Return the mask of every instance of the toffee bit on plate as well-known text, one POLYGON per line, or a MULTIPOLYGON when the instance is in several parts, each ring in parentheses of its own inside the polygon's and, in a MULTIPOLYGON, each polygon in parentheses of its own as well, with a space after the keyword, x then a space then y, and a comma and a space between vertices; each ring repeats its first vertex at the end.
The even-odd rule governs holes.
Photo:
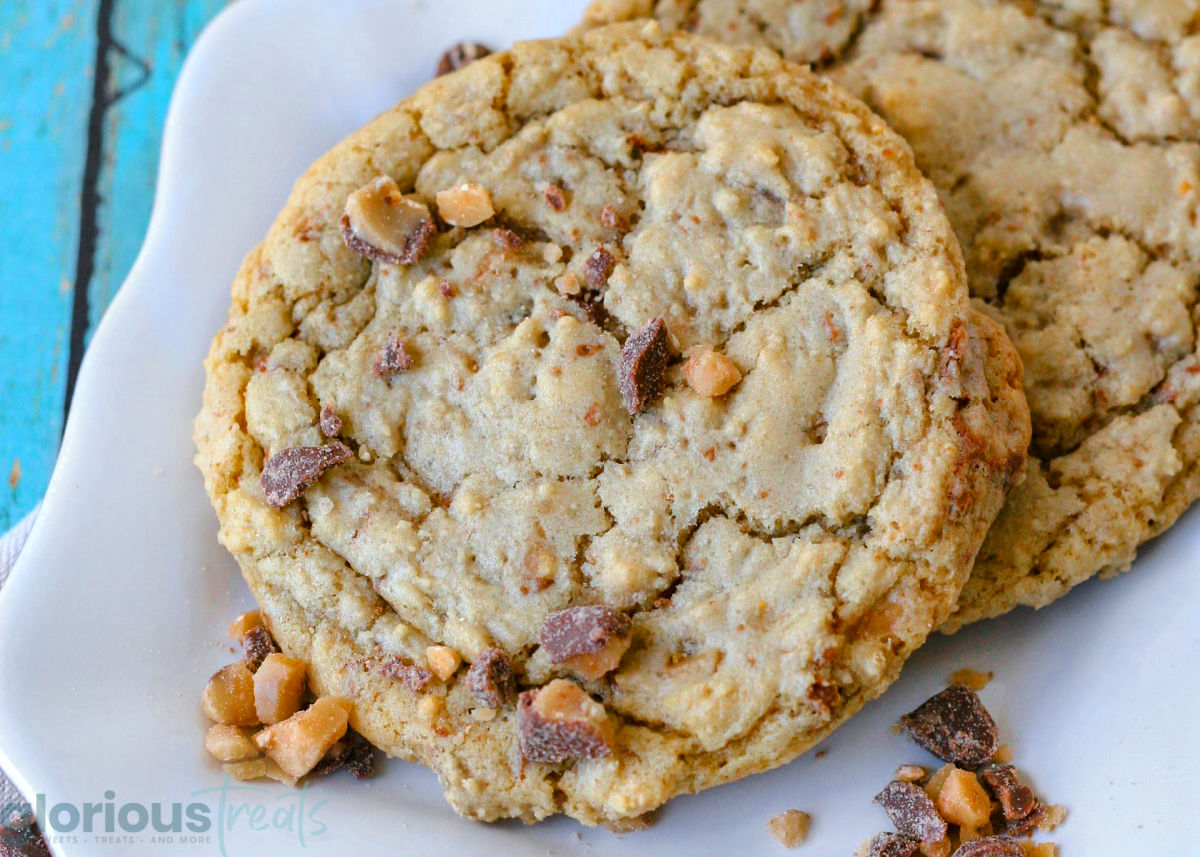
POLYGON ((262 625, 263 621, 259 610, 253 610, 241 614, 230 624, 228 632, 229 637, 234 640, 240 642, 248 631, 255 627, 262 625))
POLYGON ((990 671, 981 671, 969 668, 965 668, 957 671, 951 675, 950 680, 952 684, 959 684, 967 687, 976 692, 983 690, 991 680, 994 674, 990 671))
POLYGON ((917 857, 920 853, 920 842, 910 837, 895 833, 884 832, 876 835, 870 840, 865 853, 865 857, 917 857))
POLYGON ((328 752, 311 772, 311 776, 322 776, 344 768, 352 774, 355 779, 369 779, 376 773, 377 753, 373 746, 352 729, 348 729, 346 736, 328 752))
POLYGON ((1026 851, 1018 841, 1006 837, 991 836, 963 842, 954 853, 955 857, 1026 857, 1026 851))
POLYGON ((315 768, 326 754, 346 733, 352 704, 347 700, 334 697, 320 697, 307 708, 278 723, 268 726, 256 734, 253 739, 258 748, 288 775, 297 778, 305 776, 315 768))
POLYGON ((255 707, 253 676, 244 663, 235 663, 222 668, 211 676, 203 691, 202 706, 205 713, 214 723, 233 726, 253 726, 259 723, 255 707))
POLYGON ((278 647, 267 629, 261 624, 246 631, 241 640, 244 653, 243 661, 251 672, 257 671, 266 658, 270 655, 279 651, 278 647))
POLYGON ((1033 791, 1029 786, 1021 782, 1015 768, 1011 765, 999 764, 984 768, 979 774, 984 785, 1000 804, 1005 819, 1024 819, 1037 807, 1037 801, 1033 791))
POLYGON ((955 683, 900 719, 902 727, 918 744, 949 762, 931 775, 920 766, 906 765, 896 770, 896 778, 875 799, 887 812, 900 834, 881 833, 872 840, 866 857, 966 857, 1052 857, 1058 853, 1054 843, 1018 842, 1015 837, 1027 836, 1036 830, 1051 830, 1065 818, 1065 809, 1045 806, 1021 779, 1013 766, 996 761, 1000 748, 996 724, 971 688, 955 683))
POLYGON ((802 844, 807 838, 811 820, 808 814, 799 810, 789 809, 769 819, 766 826, 767 832, 777 841, 786 848, 795 848, 802 844))
POLYGON ((971 769, 977 768, 991 761, 999 746, 997 725, 971 688, 956 684, 948 687, 899 720, 900 726, 917 744, 942 760, 971 769))
POLYGON ((925 790, 915 784, 901 781, 892 781, 874 798, 874 802, 882 806, 899 832, 923 842, 940 840, 947 835, 947 824, 938 811, 933 801, 925 790))
POLYGON ((436 71, 436 76, 442 76, 457 70, 492 53, 490 48, 480 43, 464 41, 452 46, 443 53, 439 60, 436 71))

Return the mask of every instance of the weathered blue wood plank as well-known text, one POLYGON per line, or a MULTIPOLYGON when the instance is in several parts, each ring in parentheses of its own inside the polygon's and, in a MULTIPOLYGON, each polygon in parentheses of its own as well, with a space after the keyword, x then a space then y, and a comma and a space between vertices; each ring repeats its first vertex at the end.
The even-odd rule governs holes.
POLYGON ((0 224, 0 363, 0 506, 0 531, 14 523, 41 498, 56 456, 61 429, 79 215, 78 200, 83 169, 96 42, 94 32, 96 0, 3 0, 0 4, 0 224))
POLYGON ((154 0, 120 0, 113 11, 112 32, 118 47, 111 57, 112 90, 119 95, 105 114, 104 139, 106 156, 100 177, 100 203, 94 273, 89 292, 90 322, 87 339, 128 272, 141 245, 152 204, 163 124, 173 86, 186 54, 205 24, 225 5, 225 0, 189 0, 185 3, 165 3, 154 0))
POLYGON ((61 432, 72 342, 71 315, 75 309, 75 357, 122 282, 142 241, 152 202, 162 127, 170 94, 185 54, 204 25, 225 4, 222 0, 0 0, 0 219, 0 378, 0 532, 15 522, 41 497, 53 466, 61 432), (96 86, 92 75, 97 63, 108 70, 96 86), (90 150, 93 166, 84 169, 90 150))

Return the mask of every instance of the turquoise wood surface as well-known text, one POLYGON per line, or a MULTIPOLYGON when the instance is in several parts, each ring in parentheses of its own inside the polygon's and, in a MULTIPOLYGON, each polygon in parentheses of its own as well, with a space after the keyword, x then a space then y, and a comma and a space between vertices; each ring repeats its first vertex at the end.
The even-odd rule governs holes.
POLYGON ((171 90, 189 46, 226 0, 0 0, 0 397, 0 532, 17 521, 42 496, 55 460, 73 377, 86 342, 128 271, 141 244, 152 203, 162 127, 171 90))

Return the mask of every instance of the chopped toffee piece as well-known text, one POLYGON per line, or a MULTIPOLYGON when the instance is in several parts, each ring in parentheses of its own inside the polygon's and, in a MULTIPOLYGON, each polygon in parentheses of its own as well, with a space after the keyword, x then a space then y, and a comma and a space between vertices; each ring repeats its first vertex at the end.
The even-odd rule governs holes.
POLYGON ((357 779, 368 779, 374 776, 376 771, 377 755, 374 747, 364 739, 355 734, 349 750, 345 755, 343 762, 344 767, 357 779))
POLYGON ((243 663, 236 663, 224 667, 211 677, 203 693, 202 704, 206 715, 215 723, 236 726, 249 726, 259 723, 255 709, 253 676, 243 663))
POLYGON ((231 638, 241 642, 245 634, 253 628, 262 625, 261 613, 258 609, 240 614, 230 625, 228 633, 231 638))
POLYGON ((346 737, 340 741, 326 754, 312 771, 312 775, 319 776, 331 773, 344 767, 357 779, 369 779, 375 775, 376 755, 374 747, 352 729, 348 729, 346 737))
POLYGON ((575 274, 568 272, 555 279, 554 284, 558 292, 562 295, 568 297, 575 297, 580 295, 582 288, 575 274))
POLYGON ((288 719, 300 709, 306 685, 306 666, 304 662, 278 653, 267 655, 253 678, 255 706, 259 721, 265 724, 273 724, 288 719))
POLYGON ((651 829, 657 820, 657 811, 650 811, 636 816, 607 820, 601 823, 602 827, 610 832, 619 834, 643 831, 651 829))
POLYGON ((962 843, 954 853, 955 857, 1025 857, 1026 852, 1018 841, 1004 837, 990 836, 962 843))
POLYGON ((952 685, 900 719, 900 726, 919 745, 941 759, 971 769, 978 768, 992 759, 999 746, 997 726, 974 692, 963 685, 952 685))
POLYGON ((951 675, 950 680, 952 684, 960 684, 965 686, 976 692, 983 690, 993 677, 993 673, 989 671, 981 671, 968 668, 964 668, 957 671, 951 675))
POLYGON ((407 662, 396 656, 386 658, 380 667, 380 674, 387 678, 400 681, 407 688, 415 693, 421 693, 432 680, 433 676, 431 671, 407 662))
POLYGON ((311 771, 327 753, 346 734, 351 702, 335 697, 321 697, 308 708, 293 715, 287 719, 264 729, 254 736, 254 743, 290 777, 302 777, 311 771))
POLYGON ((457 70, 476 60, 490 55, 493 51, 483 44, 465 41, 456 44, 445 51, 439 60, 437 67, 436 76, 441 76, 457 70))
POLYGON ((1046 809, 1044 805, 1038 803, 1028 814, 1019 818, 1003 818, 1003 810, 1000 811, 1001 818, 997 819, 998 824, 996 829, 1002 829, 1009 836, 1013 837, 1030 835, 1036 830, 1043 828, 1046 820, 1046 809))
POLYGON ((269 457, 264 464, 260 480, 268 504, 280 510, 299 497, 301 493, 327 470, 350 459, 353 454, 345 444, 335 441, 320 447, 295 447, 283 449, 269 457))
POLYGON ((261 753, 251 739, 248 731, 235 726, 223 724, 213 724, 205 735, 205 748, 217 761, 228 762, 236 762, 245 761, 259 757, 261 753))
POLYGON ((684 377, 689 386, 700 395, 708 397, 721 397, 739 383, 742 377, 741 371, 733 361, 724 355, 709 348, 703 348, 690 355, 684 365, 684 377))
POLYGON ((379 351, 373 365, 374 374, 383 378, 388 378, 412 368, 414 364, 412 356, 408 353, 405 340, 398 336, 391 336, 379 351))
POLYGON ((323 435, 328 438, 334 438, 339 435, 343 427, 343 422, 334 409, 331 406, 327 405, 321 409, 319 420, 319 428, 323 435))
POLYGON ((896 771, 894 775, 894 779, 906 782, 918 782, 924 779, 928 775, 928 771, 924 767, 913 765, 901 765, 896 771))
POLYGON ((503 228, 497 228, 492 231, 492 236, 494 244, 504 250, 514 252, 520 249, 524 245, 524 240, 516 233, 511 230, 503 228))
POLYGON ((602 288, 606 285, 610 276, 616 265, 616 260, 606 248, 600 247, 592 253, 586 261, 584 267, 588 281, 597 289, 602 288))
POLYGON ((418 261, 434 237, 436 228, 427 206, 419 201, 406 197, 392 178, 382 175, 349 196, 340 225, 344 241, 350 249, 370 259, 396 265, 412 265, 418 261))
POLYGON ((278 647, 265 627, 260 625, 249 630, 243 635, 241 640, 244 652, 243 661, 252 672, 258 670, 263 661, 270 655, 279 651, 278 647))
POLYGON ((882 806, 899 832, 925 842, 936 842, 947 835, 947 824, 938 812, 934 802, 924 790, 913 783, 893 781, 874 798, 874 802, 882 806))
POLYGON ((439 214, 445 222, 453 226, 468 228, 476 226, 491 218, 495 213, 490 194, 487 188, 475 183, 465 183, 459 186, 438 192, 436 198, 439 214))
POLYGON ((870 841, 867 852, 867 857, 916 857, 920 852, 920 843, 916 839, 896 833, 884 832, 876 835, 870 841))
POLYGON ((810 816, 806 813, 792 808, 770 819, 766 825, 768 833, 786 848, 796 848, 806 840, 810 824, 810 816))
POLYGON ((615 669, 630 644, 632 623, 629 617, 608 605, 601 604, 570 608, 550 614, 539 631, 539 641, 552 663, 562 665, 587 679, 595 679, 615 669))
POLYGON ((572 759, 605 757, 611 753, 613 726, 603 706, 570 681, 555 679, 542 688, 522 692, 518 701, 518 735, 521 754, 529 761, 556 764, 572 759))
POLYGON ((588 320, 599 327, 603 327, 608 319, 608 313, 604 305, 603 299, 604 291, 599 289, 587 288, 571 298, 583 308, 588 320))
POLYGON ((554 211, 561 212, 565 210, 567 206, 565 194, 564 190, 560 187, 555 185, 548 185, 544 191, 544 196, 547 202, 554 211))
POLYGON ((516 696, 517 687, 511 664, 506 654, 498 648, 487 648, 481 652, 469 669, 466 678, 468 690, 479 703, 489 709, 500 708, 516 696))
POLYGON ((621 351, 618 363, 618 383, 624 405, 631 415, 635 415, 653 404, 661 395, 665 386, 665 371, 669 356, 668 334, 664 320, 660 317, 651 320, 627 339, 621 351))
POLYGON ((924 857, 951 857, 951 853, 955 849, 949 835, 940 840, 932 842, 921 842, 920 851, 924 857))
POLYGON ((828 682, 818 680, 809 686, 806 692, 806 698, 818 714, 823 717, 830 717, 834 708, 840 700, 840 691, 836 685, 828 682))
POLYGON ((601 221, 604 226, 621 232, 628 232, 630 228, 627 220, 614 208, 610 205, 605 205, 601 213, 601 221))
POLYGON ((1035 808, 1038 802, 1032 789, 1021 782, 1014 767, 1010 765, 992 765, 982 770, 979 775, 984 785, 1000 804, 1005 818, 1009 820, 1026 818, 1035 808))
POLYGON ((427 666, 439 680, 446 681, 455 673, 462 662, 462 658, 455 649, 440 645, 435 645, 427 648, 426 653, 427 666))
POLYGON ((942 354, 942 359, 938 375, 946 381, 958 381, 962 360, 968 346, 970 337, 965 325, 960 321, 956 321, 951 329, 946 346, 942 354))
POLYGON ((955 768, 949 772, 941 785, 935 800, 936 807, 945 821, 959 826, 965 830, 977 830, 988 823, 991 813, 991 801, 973 772, 955 768))

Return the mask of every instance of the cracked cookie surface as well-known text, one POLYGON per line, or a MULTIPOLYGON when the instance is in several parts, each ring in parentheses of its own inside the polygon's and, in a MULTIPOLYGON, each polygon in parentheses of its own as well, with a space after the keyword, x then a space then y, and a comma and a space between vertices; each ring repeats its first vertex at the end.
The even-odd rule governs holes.
POLYGON ((456 810, 481 819, 569 814, 587 823, 624 823, 679 795, 764 770, 800 754, 883 689, 953 605, 985 532, 1023 466, 1029 427, 1017 356, 997 325, 972 312, 950 223, 903 142, 857 100, 766 50, 729 47, 639 23, 598 30, 580 38, 523 44, 439 79, 347 139, 304 175, 264 243, 248 256, 233 287, 233 308, 208 357, 204 408, 196 423, 197 457, 229 548, 284 650, 309 662, 314 690, 354 700, 353 728, 390 753, 434 768, 456 810), (412 265, 363 258, 365 238, 402 247, 412 265), (450 204, 467 227, 427 224, 450 204))
MULTIPOLYGON (((981 309, 1003 324, 1022 355, 1034 429, 1030 478, 1015 491, 988 538, 948 630, 1022 605, 1045 606, 1094 574, 1111 575, 1128 568, 1140 544, 1169 527, 1200 493, 1200 357, 1197 353, 1200 175, 1200 36, 1195 35, 1200 7, 1187 0, 1072 0, 1058 3, 975 0, 884 0, 879 4, 793 0, 777 4, 798 22, 825 13, 856 25, 833 32, 808 29, 813 40, 774 45, 796 60, 816 62, 868 103, 911 143, 920 166, 937 186, 963 248, 972 295, 981 309)), ((716 33, 704 23, 733 17, 741 39, 759 16, 750 0, 653 2, 601 0, 588 13, 591 22, 654 14, 666 24, 716 33)))

